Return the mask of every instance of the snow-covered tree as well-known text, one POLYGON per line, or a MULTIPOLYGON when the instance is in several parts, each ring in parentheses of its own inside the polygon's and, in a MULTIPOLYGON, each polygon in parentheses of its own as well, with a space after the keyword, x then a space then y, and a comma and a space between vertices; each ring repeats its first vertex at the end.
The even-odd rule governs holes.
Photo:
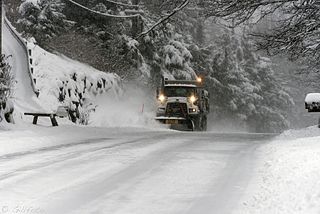
POLYGON ((41 0, 35 1, 25 0, 20 6, 19 10, 20 18, 18 21, 18 23, 23 30, 26 35, 34 37, 39 41, 41 41, 49 39, 59 34, 74 24, 73 22, 67 20, 65 15, 63 14, 63 10, 66 4, 59 0, 41 0))
POLYGON ((224 120, 232 120, 248 127, 253 131, 265 131, 276 132, 284 129, 288 127, 287 115, 293 103, 290 97, 281 86, 279 82, 274 76, 270 60, 260 56, 254 52, 252 44, 248 38, 227 29, 224 30, 218 29, 222 27, 214 27, 213 31, 217 32, 221 31, 221 34, 216 34, 208 48, 202 49, 196 49, 192 51, 193 55, 200 61, 211 66, 202 69, 202 75, 205 76, 206 84, 210 91, 211 95, 211 107, 215 121, 224 120))

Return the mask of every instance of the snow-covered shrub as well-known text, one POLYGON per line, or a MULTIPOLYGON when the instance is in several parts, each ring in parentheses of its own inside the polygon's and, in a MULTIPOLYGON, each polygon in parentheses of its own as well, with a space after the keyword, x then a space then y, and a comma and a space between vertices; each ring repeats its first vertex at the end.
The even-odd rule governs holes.
POLYGON ((5 55, 1 55, 0 58, 0 121, 3 121, 5 118, 5 121, 10 122, 14 122, 12 116, 13 111, 14 109, 12 101, 10 100, 11 94, 12 96, 14 82, 14 78, 11 72, 11 68, 9 64, 6 61, 7 57, 5 55))
POLYGON ((78 123, 83 125, 87 125, 89 120, 90 113, 96 109, 93 104, 90 100, 95 97, 102 94, 106 93, 114 87, 118 87, 119 84, 116 76, 106 74, 101 72, 101 73, 93 75, 91 76, 80 72, 78 73, 73 73, 69 76, 60 77, 57 81, 57 85, 59 89, 57 89, 58 93, 57 98, 61 104, 69 107, 70 118, 73 122, 78 123))
POLYGON ((95 107, 91 101, 90 103, 88 98, 85 103, 82 103, 82 104, 78 109, 79 114, 78 123, 82 125, 87 125, 89 124, 90 116, 93 111, 94 113, 96 109, 96 105, 95 107))
POLYGON ((49 39, 59 34, 70 27, 75 23, 67 20, 63 12, 65 5, 61 0, 40 0, 36 1, 30 0, 24 0, 19 9, 20 18, 18 21, 19 26, 21 27, 26 35, 35 37, 38 42, 49 39))

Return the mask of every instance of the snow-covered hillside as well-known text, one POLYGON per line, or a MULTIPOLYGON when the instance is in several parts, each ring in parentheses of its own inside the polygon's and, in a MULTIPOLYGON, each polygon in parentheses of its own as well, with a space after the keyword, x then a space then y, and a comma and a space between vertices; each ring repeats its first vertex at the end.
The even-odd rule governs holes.
POLYGON ((30 43, 28 47, 32 50, 34 62, 34 77, 36 80, 37 87, 40 91, 39 100, 40 98, 42 104, 47 108, 51 108, 54 110, 63 103, 68 106, 72 102, 83 102, 84 99, 92 99, 96 96, 109 93, 115 97, 121 95, 121 84, 120 79, 116 74, 102 72, 97 70, 92 67, 70 59, 66 57, 50 53, 44 50, 38 46, 30 43))
MULTIPOLYGON (((58 106, 64 105, 74 109, 77 104, 80 104, 80 112, 85 117, 90 114, 87 122, 92 126, 110 126, 114 127, 143 126, 147 126, 159 127, 153 120, 153 113, 154 93, 148 89, 132 84, 126 83, 124 86, 118 75, 100 71, 90 66, 71 59, 62 55, 51 53, 36 45, 34 39, 30 39, 25 46, 25 41, 13 28, 8 21, 9 25, 4 25, 3 32, 3 37, 4 43, 3 50, 5 54, 12 55, 9 59, 17 83, 14 91, 14 95, 13 99, 15 107, 14 117, 17 123, 31 122, 32 118, 23 115, 24 112, 35 112, 46 113, 55 112, 58 106), (32 86, 31 82, 33 82, 34 86, 39 92, 39 96, 37 97, 32 86)), ((46 118, 39 118, 39 124, 46 125, 50 125, 50 121, 46 118)), ((68 121, 59 119, 59 123, 68 123, 68 121)))
POLYGON ((79 102, 83 104, 83 110, 90 113, 88 124, 92 126, 115 127, 121 127, 135 126, 143 127, 148 126, 159 127, 153 119, 153 93, 136 85, 127 83, 123 85, 120 79, 116 74, 101 72, 88 65, 72 60, 64 56, 61 56, 47 52, 38 46, 30 43, 28 47, 32 50, 34 61, 34 75, 37 87, 40 91, 39 99, 45 108, 53 111, 60 105, 72 106, 72 103, 79 102))
POLYGON ((13 99, 15 107, 14 117, 18 123, 22 118, 26 119, 23 114, 25 112, 34 112, 47 113, 54 112, 58 106, 63 105, 70 107, 71 109, 75 108, 75 105, 80 104, 86 110, 95 108, 94 100, 97 97, 109 96, 110 102, 122 94, 122 87, 120 78, 116 74, 101 72, 88 65, 72 60, 66 57, 50 53, 35 45, 33 41, 26 42, 26 47, 24 41, 8 22, 2 30, 4 43, 3 50, 6 55, 11 55, 9 62, 12 66, 12 71, 15 77, 16 83, 13 99), (40 92, 37 98, 33 86, 40 92), (33 82, 34 86, 30 83, 33 82))

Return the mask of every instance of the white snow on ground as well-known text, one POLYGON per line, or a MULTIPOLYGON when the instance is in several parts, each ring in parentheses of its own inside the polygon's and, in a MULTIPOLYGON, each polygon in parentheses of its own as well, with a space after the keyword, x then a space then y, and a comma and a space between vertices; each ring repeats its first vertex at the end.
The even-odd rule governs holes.
POLYGON ((167 130, 159 128, 155 129, 150 128, 150 129, 143 128, 127 127, 128 128, 122 127, 120 131, 118 127, 105 129, 106 128, 88 128, 85 126, 67 125, 63 125, 60 127, 34 126, 27 123, 22 123, 18 125, 8 124, 2 123, 0 126, 0 141, 1 143, 0 156, 4 156, 10 154, 25 153, 29 151, 40 151, 45 149, 49 147, 58 147, 67 143, 71 145, 76 144, 82 141, 89 141, 93 139, 106 138, 112 138, 120 134, 125 135, 128 133, 133 133, 137 135, 146 131, 162 132, 167 130))
MULTIPOLYGON (((221 210, 223 205, 216 203, 213 208, 211 201, 215 202, 221 197, 219 193, 220 187, 230 175, 234 175, 234 162, 239 163, 244 161, 246 155, 251 156, 251 148, 259 146, 259 138, 253 138, 250 143, 243 140, 239 143, 236 139, 237 135, 228 136, 198 133, 181 133, 158 129, 118 128, 97 128, 68 126, 64 125, 56 128, 30 126, 26 127, 8 127, 12 131, 0 131, 1 148, 0 153, 0 206, 14 213, 15 207, 24 207, 40 210, 33 213, 84 213, 135 213, 139 214, 160 213, 197 213, 198 207, 208 210, 221 210), (229 140, 223 141, 226 136, 229 140)), ((230 194, 242 188, 230 189, 230 194)), ((236 172, 238 176, 246 170, 236 172)))
POLYGON ((316 214, 320 213, 320 129, 315 126, 302 130, 291 130, 286 132, 280 136, 273 142, 259 148, 259 154, 261 158, 258 164, 255 174, 252 178, 243 200, 238 209, 235 213, 246 213, 267 214, 274 213, 293 214, 297 213, 306 214, 316 214))
MULTIPOLYGON (((32 126, 27 127, 15 126, 8 127, 12 131, 0 131, 0 140, 1 144, 0 157, 0 197, 1 207, 9 207, 11 213, 15 213, 14 209, 18 206, 35 207, 45 208, 49 204, 53 204, 49 196, 55 192, 64 191, 77 185, 86 184, 90 181, 98 181, 101 175, 110 175, 124 168, 130 163, 137 161, 141 157, 167 146, 170 143, 154 145, 153 142, 142 147, 131 148, 130 144, 135 142, 139 144, 147 140, 162 133, 161 130, 126 128, 119 129, 115 128, 104 129, 78 127, 74 126, 63 126, 55 128, 39 127, 32 126), (47 176, 49 167, 55 175, 53 176, 47 176), (147 137, 143 134, 146 132, 150 133, 147 137), (42 207, 38 202, 45 203, 42 207)), ((79 200, 86 197, 83 195, 79 195, 79 200)), ((86 193, 94 194, 94 190, 86 193)), ((61 204, 58 207, 55 203, 55 209, 58 209, 61 204)), ((71 205, 78 206, 82 203, 71 205)), ((56 212, 59 213, 69 213, 67 212, 56 212)), ((68 206, 67 202, 64 206, 68 206)))

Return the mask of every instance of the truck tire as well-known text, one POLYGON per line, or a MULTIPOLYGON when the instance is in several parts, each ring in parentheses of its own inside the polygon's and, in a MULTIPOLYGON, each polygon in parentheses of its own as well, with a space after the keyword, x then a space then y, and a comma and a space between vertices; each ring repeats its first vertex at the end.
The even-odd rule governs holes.
POLYGON ((207 118, 205 115, 202 119, 202 128, 201 126, 202 130, 203 131, 207 131, 207 118))
POLYGON ((201 131, 202 129, 202 125, 201 127, 202 120, 199 119, 202 117, 198 116, 193 119, 194 125, 194 131, 201 131))
POLYGON ((187 122, 187 129, 191 131, 195 131, 197 129, 195 121, 194 121, 191 119, 190 118, 187 122))

